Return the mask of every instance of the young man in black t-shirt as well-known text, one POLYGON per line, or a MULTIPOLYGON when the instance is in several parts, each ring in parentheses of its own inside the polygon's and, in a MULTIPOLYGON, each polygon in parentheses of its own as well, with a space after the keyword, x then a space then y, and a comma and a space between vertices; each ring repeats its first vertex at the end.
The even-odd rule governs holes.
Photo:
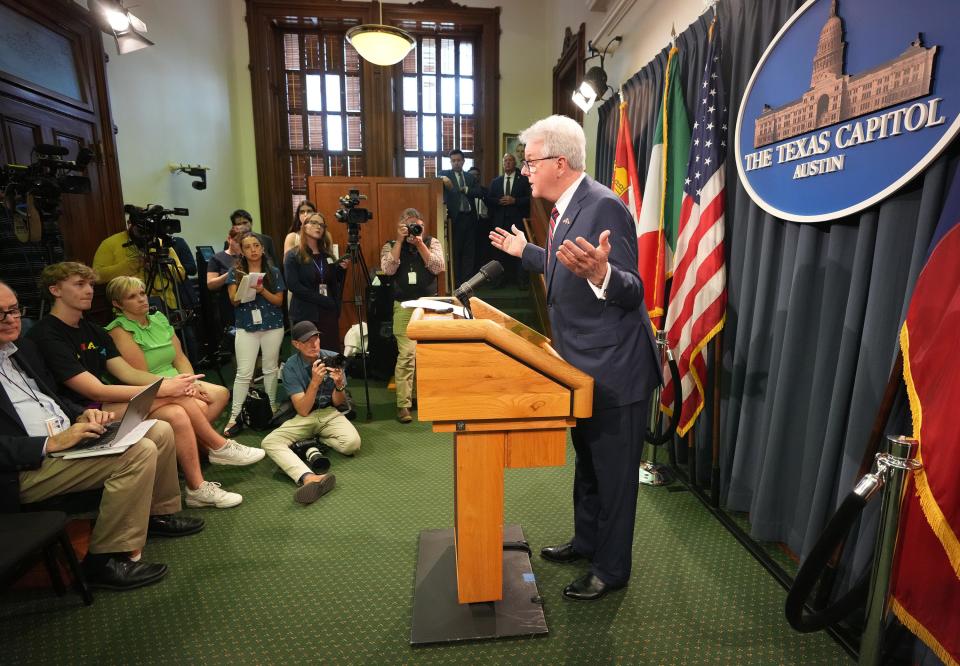
MULTIPOLYGON (((119 354, 110 336, 101 328, 83 319, 83 312, 89 309, 92 301, 95 273, 87 266, 72 261, 47 266, 41 274, 41 288, 54 300, 50 314, 33 327, 27 335, 43 350, 61 393, 84 406, 103 404, 108 411, 122 413, 131 398, 158 378, 151 373, 133 368, 119 354), (105 384, 100 380, 107 372, 124 384, 105 384)), ((232 465, 249 465, 263 458, 263 450, 246 447, 232 440, 225 440, 210 426, 205 414, 194 400, 195 381, 203 375, 182 375, 163 379, 151 416, 168 421, 175 431, 177 458, 186 480, 186 504, 191 507, 214 506, 225 509, 243 501, 240 495, 222 490, 218 484, 204 480, 199 464, 197 437, 198 432, 210 450, 211 462, 232 465)))

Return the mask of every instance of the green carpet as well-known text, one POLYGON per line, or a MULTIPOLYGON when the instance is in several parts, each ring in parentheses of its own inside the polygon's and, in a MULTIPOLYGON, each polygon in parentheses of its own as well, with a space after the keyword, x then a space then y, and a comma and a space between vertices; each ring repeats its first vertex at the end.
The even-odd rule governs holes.
MULTIPOLYGON (((417 647, 408 646, 418 530, 452 526, 452 436, 432 433, 427 424, 398 425, 394 420, 393 396, 380 384, 372 390, 374 422, 356 421, 363 438, 362 450, 351 460, 331 452, 338 487, 307 508, 293 503, 294 485, 267 459, 252 468, 205 467, 206 477, 244 495, 244 503, 234 509, 189 510, 208 521, 204 533, 182 539, 149 541, 144 558, 169 564, 171 574, 159 585, 124 593, 97 591, 95 603, 86 609, 73 594, 58 599, 51 589, 6 592, 0 605, 0 633, 4 664, 279 664, 302 663, 357 664, 535 663, 722 664, 839 664, 851 661, 825 634, 801 635, 791 631, 783 617, 784 592, 689 493, 641 486, 631 585, 596 603, 569 603, 559 594, 563 586, 586 569, 586 565, 555 565, 534 557, 533 567, 543 596, 549 636, 417 647)), ((571 534, 573 454, 569 447, 566 468, 507 470, 505 489, 506 523, 520 523, 533 548, 565 541, 571 534)), ((260 441, 254 432, 239 437, 247 445, 260 441)), ((353 381, 354 394, 363 402, 362 382, 353 381)))

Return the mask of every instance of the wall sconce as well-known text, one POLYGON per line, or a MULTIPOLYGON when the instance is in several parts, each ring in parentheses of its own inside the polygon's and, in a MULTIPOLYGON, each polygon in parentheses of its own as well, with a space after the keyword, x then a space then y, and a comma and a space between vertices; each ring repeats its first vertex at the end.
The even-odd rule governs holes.
POLYGON ((114 36, 119 54, 127 54, 153 45, 155 44, 144 36, 147 31, 147 27, 143 21, 124 8, 121 2, 100 2, 102 12, 110 26, 110 30, 114 36))
POLYGON ((168 164, 171 173, 183 173, 199 179, 190 184, 195 190, 205 190, 207 186, 207 173, 211 168, 200 165, 168 164))
POLYGON ((614 43, 622 42, 622 36, 616 36, 611 39, 602 51, 595 48, 591 41, 587 43, 590 54, 585 61, 598 57, 600 58, 600 66, 593 66, 586 73, 579 87, 572 95, 573 102, 586 114, 597 100, 602 100, 608 90, 613 90, 607 83, 607 75, 603 67, 605 57, 614 43))

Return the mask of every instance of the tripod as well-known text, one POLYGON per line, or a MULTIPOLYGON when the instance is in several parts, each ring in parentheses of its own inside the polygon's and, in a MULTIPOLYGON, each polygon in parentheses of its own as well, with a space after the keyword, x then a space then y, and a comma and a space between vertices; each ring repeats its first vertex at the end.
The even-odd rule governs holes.
MULTIPOLYGON (((167 246, 163 244, 158 245, 152 245, 142 252, 144 263, 144 269, 147 297, 157 296, 161 304, 160 308, 167 316, 178 336, 185 353, 193 348, 192 340, 187 340, 188 336, 197 333, 188 328, 189 323, 196 318, 192 308, 185 307, 179 292, 180 278, 174 259, 166 253, 167 246), (174 296, 174 309, 170 308, 165 296, 168 289, 174 296)), ((223 379, 219 366, 215 366, 222 383, 223 379)), ((197 359, 197 365, 201 364, 207 359, 197 359)))
MULTIPOLYGON (((366 421, 372 421, 372 413, 370 404, 368 371, 366 349, 367 345, 364 333, 364 305, 366 290, 370 282, 370 274, 365 260, 359 245, 359 226, 351 222, 348 226, 348 243, 347 256, 353 264, 352 276, 353 302, 357 315, 360 338, 359 351, 363 373, 366 409, 366 421)), ((341 285, 341 303, 343 300, 343 291, 346 280, 341 285)))

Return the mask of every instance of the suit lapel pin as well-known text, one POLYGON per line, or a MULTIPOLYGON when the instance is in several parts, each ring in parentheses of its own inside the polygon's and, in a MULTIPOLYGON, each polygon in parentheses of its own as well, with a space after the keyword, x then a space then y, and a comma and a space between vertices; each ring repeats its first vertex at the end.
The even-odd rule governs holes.
POLYGON ((562 220, 562 224, 569 225, 571 224, 571 220, 569 218, 565 218, 562 220))

